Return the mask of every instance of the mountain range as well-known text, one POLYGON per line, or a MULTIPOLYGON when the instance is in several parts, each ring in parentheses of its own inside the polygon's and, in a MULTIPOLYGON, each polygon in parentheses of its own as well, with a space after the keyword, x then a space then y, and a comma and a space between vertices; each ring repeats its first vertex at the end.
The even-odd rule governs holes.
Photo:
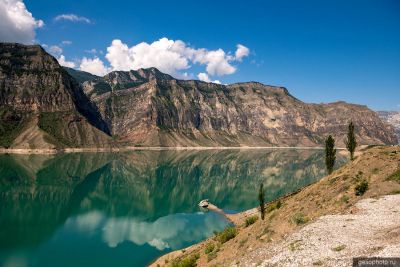
POLYGON ((0 43, 0 146, 8 148, 51 148, 86 147, 159 146, 163 147, 186 146, 322 146, 327 135, 331 134, 335 137, 338 146, 343 146, 348 124, 351 120, 356 126, 356 133, 359 144, 398 144, 394 127, 381 120, 377 113, 365 106, 339 102, 324 104, 311 104, 305 103, 292 96, 286 88, 266 85, 256 82, 249 82, 224 85, 193 80, 179 80, 154 68, 125 71, 114 71, 102 77, 60 66, 55 58, 50 55, 39 45, 25 45, 10 43, 0 43))

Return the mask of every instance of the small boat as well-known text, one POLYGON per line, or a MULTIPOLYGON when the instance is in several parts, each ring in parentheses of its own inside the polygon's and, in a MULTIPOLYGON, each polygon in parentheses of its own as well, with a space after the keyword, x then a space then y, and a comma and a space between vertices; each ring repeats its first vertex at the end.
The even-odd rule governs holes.
POLYGON ((207 208, 209 205, 209 200, 207 199, 203 199, 205 200, 201 200, 198 205, 203 208, 207 208))

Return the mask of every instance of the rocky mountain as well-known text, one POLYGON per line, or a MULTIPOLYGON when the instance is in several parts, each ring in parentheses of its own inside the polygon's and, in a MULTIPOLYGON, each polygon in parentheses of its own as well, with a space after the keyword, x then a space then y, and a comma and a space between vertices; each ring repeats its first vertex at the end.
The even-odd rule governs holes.
POLYGON ((357 126, 357 133, 360 144, 395 144, 396 140, 393 128, 381 121, 376 113, 364 106, 339 102, 327 104, 307 104, 290 95, 286 88, 265 85, 255 82, 241 83, 225 85, 195 81, 178 80, 155 69, 154 68, 125 72, 112 72, 101 78, 91 79, 82 83, 85 92, 97 106, 103 118, 109 125, 112 135, 118 136, 121 143, 145 146, 260 146, 312 146, 321 145, 328 134, 334 134, 338 145, 343 146, 348 124, 352 120, 357 126))
POLYGON ((41 148, 48 148, 72 146, 99 146, 107 143, 109 130, 107 124, 103 121, 99 112, 82 90, 80 85, 59 65, 56 59, 48 54, 39 45, 27 46, 18 44, 0 43, 0 146, 6 147, 41 148))
POLYGON ((27 46, 15 44, 0 44, 0 109, 1 131, 0 146, 11 147, 60 147, 137 146, 320 146, 328 134, 333 134, 339 146, 343 146, 343 142, 349 120, 355 123, 359 144, 393 144, 397 142, 393 127, 381 121, 376 113, 364 106, 339 102, 327 104, 307 104, 290 95, 286 88, 264 85, 256 82, 240 83, 224 85, 191 80, 178 80, 153 68, 128 71, 114 71, 102 77, 71 69, 61 67, 53 57, 48 54, 39 46, 27 46))
POLYGON ((400 143, 400 112, 398 111, 377 111, 378 114, 381 119, 391 125, 395 128, 398 140, 398 143, 400 143))

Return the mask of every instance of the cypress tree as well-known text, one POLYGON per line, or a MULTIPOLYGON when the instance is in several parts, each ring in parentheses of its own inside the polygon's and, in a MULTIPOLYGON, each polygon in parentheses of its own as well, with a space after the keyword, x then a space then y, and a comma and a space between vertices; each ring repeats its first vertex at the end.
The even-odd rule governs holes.
POLYGON ((265 214, 265 199, 263 187, 263 183, 260 184, 258 199, 259 199, 260 211, 261 215, 261 219, 264 220, 265 214))
POLYGON ((348 129, 347 138, 345 141, 346 147, 349 152, 350 152, 350 157, 352 161, 354 158, 354 152, 356 148, 357 144, 357 143, 354 131, 354 126, 353 122, 350 122, 348 126, 348 129))
POLYGON ((330 175, 333 171, 333 168, 335 163, 336 157, 335 141, 334 139, 330 134, 327 139, 325 141, 325 152, 326 156, 325 161, 328 172, 330 175))

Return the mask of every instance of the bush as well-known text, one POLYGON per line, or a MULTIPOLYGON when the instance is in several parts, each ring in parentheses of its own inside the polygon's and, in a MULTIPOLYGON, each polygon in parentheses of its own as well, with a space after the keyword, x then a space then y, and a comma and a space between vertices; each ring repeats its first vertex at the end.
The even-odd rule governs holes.
POLYGON ((387 180, 390 180, 400 182, 400 169, 399 169, 396 171, 387 178, 387 180))
POLYGON ((210 242, 211 243, 207 243, 205 246, 205 253, 208 254, 212 252, 214 250, 215 246, 214 244, 210 242))
POLYGON ((258 220, 258 216, 254 215, 256 216, 253 216, 246 218, 245 225, 245 227, 247 227, 253 224, 258 220))
POLYGON ((306 223, 309 221, 308 217, 302 213, 296 213, 296 214, 292 216, 292 222, 296 224, 297 225, 305 224, 306 223))
POLYGON ((343 195, 340 200, 340 201, 344 203, 348 203, 349 201, 349 196, 345 195, 343 195))
POLYGON ((269 205, 268 205, 267 209, 267 213, 271 212, 276 209, 279 209, 282 205, 281 201, 279 199, 278 201, 269 205))
POLYGON ((200 256, 197 252, 196 254, 188 256, 187 257, 178 259, 173 261, 171 265, 173 267, 194 267, 198 264, 196 264, 197 258, 198 260, 200 256))
POLYGON ((234 238, 237 234, 237 229, 234 227, 226 227, 222 232, 218 233, 217 238, 217 239, 220 243, 224 243, 234 238))
POLYGON ((358 196, 362 196, 368 189, 368 181, 364 179, 362 180, 356 185, 355 190, 355 195, 358 196))

